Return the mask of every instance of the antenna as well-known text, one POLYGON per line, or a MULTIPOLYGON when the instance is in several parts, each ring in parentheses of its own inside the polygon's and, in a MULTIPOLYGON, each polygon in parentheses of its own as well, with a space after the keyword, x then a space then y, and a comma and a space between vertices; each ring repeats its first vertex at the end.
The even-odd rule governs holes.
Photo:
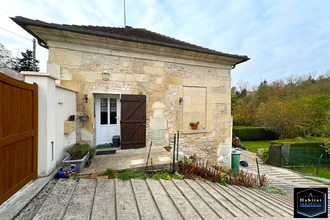
POLYGON ((126 27, 126 13, 125 0, 124 1, 124 27, 126 27))

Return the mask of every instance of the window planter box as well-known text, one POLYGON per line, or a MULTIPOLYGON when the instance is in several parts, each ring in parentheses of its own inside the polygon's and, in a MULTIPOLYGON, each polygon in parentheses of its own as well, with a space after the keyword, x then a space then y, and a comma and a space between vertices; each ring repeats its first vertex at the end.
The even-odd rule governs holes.
POLYGON ((74 121, 64 121, 64 134, 68 134, 71 133, 76 130, 76 122, 74 121))
POLYGON ((84 167, 90 156, 90 155, 88 152, 82 159, 76 160, 71 160, 71 156, 69 154, 63 161, 63 163, 75 164, 77 169, 77 173, 79 173, 84 167))

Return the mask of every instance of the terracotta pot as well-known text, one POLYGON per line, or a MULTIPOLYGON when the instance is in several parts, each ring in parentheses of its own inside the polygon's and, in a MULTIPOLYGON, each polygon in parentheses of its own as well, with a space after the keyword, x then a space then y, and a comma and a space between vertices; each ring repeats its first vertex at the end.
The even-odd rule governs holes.
POLYGON ((171 147, 164 147, 169 153, 171 151, 171 147))
POLYGON ((195 124, 191 126, 191 129, 196 130, 198 128, 198 124, 195 124))

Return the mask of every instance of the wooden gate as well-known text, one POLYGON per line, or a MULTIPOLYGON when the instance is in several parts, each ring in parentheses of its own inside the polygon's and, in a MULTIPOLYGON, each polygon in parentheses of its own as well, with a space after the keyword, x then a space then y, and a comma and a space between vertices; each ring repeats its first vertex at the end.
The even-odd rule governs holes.
POLYGON ((121 95, 121 149, 141 148, 146 146, 146 95, 121 95))
POLYGON ((31 180, 35 179, 37 177, 37 173, 38 125, 38 85, 25 83, 12 78, 0 73, 0 204, 1 204, 31 180))

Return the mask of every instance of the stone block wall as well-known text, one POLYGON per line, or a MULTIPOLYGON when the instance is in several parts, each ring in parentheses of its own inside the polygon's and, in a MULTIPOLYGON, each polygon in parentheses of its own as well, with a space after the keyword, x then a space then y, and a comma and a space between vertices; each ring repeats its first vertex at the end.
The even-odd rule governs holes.
POLYGON ((49 55, 48 66, 54 68, 60 68, 60 83, 65 86, 77 91, 77 115, 83 115, 83 95, 87 94, 89 99, 85 106, 85 111, 91 118, 86 122, 77 122, 77 141, 88 142, 94 145, 96 134, 94 112, 94 94, 142 94, 147 96, 147 122, 146 126, 147 134, 147 147, 152 140, 155 147, 162 147, 169 144, 169 140, 179 129, 180 133, 180 145, 182 152, 189 155, 196 153, 201 156, 209 157, 216 161, 219 157, 226 164, 230 164, 231 134, 231 125, 232 121, 230 105, 231 97, 230 93, 231 81, 231 65, 224 65, 219 61, 207 62, 194 60, 194 57, 172 57, 163 55, 150 45, 150 51, 138 53, 134 51, 108 49, 85 46, 70 43, 48 42, 49 48, 49 55), (189 121, 201 121, 199 129, 195 131, 190 130, 189 121), (101 80, 104 69, 110 73, 110 81, 101 80), (183 103, 179 103, 179 97, 183 97, 183 103), (196 90, 190 91, 194 88, 200 88, 200 93, 196 90))

